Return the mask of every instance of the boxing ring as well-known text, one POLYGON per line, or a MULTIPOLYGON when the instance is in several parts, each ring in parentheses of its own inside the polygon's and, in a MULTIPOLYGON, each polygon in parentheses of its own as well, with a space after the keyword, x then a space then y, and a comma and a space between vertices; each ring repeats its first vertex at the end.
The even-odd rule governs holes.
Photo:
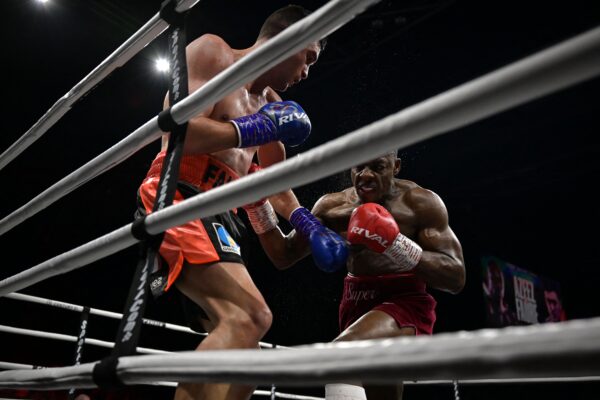
MULTIPOLYGON (((167 382, 225 382, 251 384, 313 385, 352 380, 379 383, 395 382, 399 380, 437 383, 462 382, 556 381, 597 380, 600 375, 600 317, 531 326, 437 334, 431 337, 414 337, 339 343, 323 343, 270 350, 240 350, 168 353, 152 349, 141 349, 146 353, 156 351, 160 353, 120 357, 115 370, 119 380, 128 385, 167 382)), ((147 233, 157 234, 171 227, 257 201, 261 198, 329 176, 388 152, 390 148, 403 148, 469 124, 600 75, 600 28, 596 28, 405 109, 271 167, 214 189, 149 215, 143 224, 147 233)), ((352 0, 334 0, 290 27, 258 49, 223 72, 171 108, 171 117, 180 125, 206 107, 310 43, 333 32, 376 1, 352 0)), ((118 143, 46 190, 26 204, 0 221, 1 235, 85 183, 118 164, 163 134, 158 125, 158 117, 154 117, 118 143)), ((98 238, 0 281, 0 296, 25 299, 15 292, 47 279, 82 267, 138 243, 128 224, 98 238)), ((58 368, 28 369, 26 364, 2 363, 10 371, 0 372, 0 388, 64 389, 97 387, 92 376, 96 362, 58 368)), ((64 110, 43 119, 54 122, 64 110)), ((149 22, 146 26, 155 33, 159 30, 149 22)), ((34 136, 19 143, 33 142, 34 136)), ((3 327, 16 333, 18 328, 3 327)), ((34 334, 20 330, 19 334, 34 334)))

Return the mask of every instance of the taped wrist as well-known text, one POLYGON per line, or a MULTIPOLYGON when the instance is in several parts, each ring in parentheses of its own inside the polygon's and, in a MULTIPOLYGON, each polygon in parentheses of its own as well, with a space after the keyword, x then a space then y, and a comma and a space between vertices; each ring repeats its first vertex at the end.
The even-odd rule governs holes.
POLYGON ((278 218, 270 202, 268 200, 259 205, 255 205, 245 208, 250 222, 256 234, 262 234, 276 228, 278 223, 278 218))
POLYGON ((277 139, 277 129, 274 122, 266 116, 260 113, 256 113, 229 120, 234 126, 238 135, 238 148, 244 148, 261 145, 273 141, 277 139))
POLYGON ((383 253, 391 259, 394 263, 400 267, 400 271, 409 271, 415 268, 420 261, 423 250, 417 243, 400 233, 396 237, 393 242, 383 253))

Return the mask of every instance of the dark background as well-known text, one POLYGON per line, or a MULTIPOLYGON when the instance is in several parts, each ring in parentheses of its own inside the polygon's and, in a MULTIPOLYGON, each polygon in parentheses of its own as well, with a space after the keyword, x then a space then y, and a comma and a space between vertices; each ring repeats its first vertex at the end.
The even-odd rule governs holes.
MULTIPOLYGON (((458 296, 432 291, 439 304, 436 332, 480 329, 486 326, 479 259, 490 254, 560 283, 569 319, 599 316, 600 302, 596 296, 599 279, 596 232, 600 219, 595 192, 600 170, 600 150, 594 137, 599 133, 600 81, 595 79, 463 128, 401 150, 403 168, 400 175, 440 194, 449 210, 451 226, 463 244, 467 269, 467 286, 458 296)), ((404 2, 385 0, 331 35, 328 47, 306 81, 281 96, 302 103, 313 123, 313 135, 299 148, 289 150, 290 156, 307 150, 600 24, 600 8, 591 1, 548 2, 490 1, 485 2, 417 0, 404 2)), ((43 6, 31 0, 3 0, 0 5, 4 19, 2 44, 4 101, 1 152, 28 130, 54 103, 159 11, 160 1, 106 0, 93 1, 53 0, 43 6)), ((30 148, 1 171, 0 218, 5 216, 139 127, 159 112, 167 81, 154 70, 153 58, 165 53, 166 41, 163 35, 97 87, 30 148)), ((156 142, 0 237, 3 262, 0 275, 3 279, 132 222, 136 190, 160 145, 156 142)), ((283 345, 330 341, 337 334, 337 307, 344 272, 329 274, 318 271, 308 258, 285 272, 278 272, 266 259, 254 236, 249 269, 275 315, 273 327, 263 340, 283 345)), ((121 312, 136 261, 135 246, 65 275, 47 280, 21 292, 121 312)), ((287 1, 231 1, 203 0, 192 10, 189 39, 208 31, 220 35, 236 49, 252 45, 263 19, 287 1)), ((76 335, 79 316, 74 313, 0 298, 0 324, 76 335)), ((74 344, 0 334, 0 360, 50 366, 72 364, 74 344)), ((598 384, 546 384, 462 387, 461 398, 585 398, 598 384)), ((196 346, 197 337, 144 327, 140 345, 171 350, 187 350, 196 346)), ((349 184, 348 174, 340 174, 294 189, 302 203, 309 208, 323 193, 340 190, 349 184)), ((147 317, 183 324, 183 317, 173 294, 149 303, 147 317)), ((448 399, 453 394, 450 387, 408 387, 405 399, 448 399)), ((114 341, 117 321, 91 317, 89 337, 114 341)), ((170 389, 137 388, 139 398, 170 398, 170 389)), ((108 351, 87 346, 83 362, 102 358, 108 351)), ((314 9, 325 2, 297 0, 298 4, 314 9)))

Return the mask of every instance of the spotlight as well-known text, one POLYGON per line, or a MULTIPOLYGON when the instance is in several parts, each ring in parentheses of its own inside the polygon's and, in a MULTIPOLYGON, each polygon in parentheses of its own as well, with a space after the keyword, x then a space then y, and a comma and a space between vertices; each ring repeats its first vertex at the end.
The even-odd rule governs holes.
POLYGON ((170 64, 168 60, 164 58, 158 58, 155 62, 155 67, 158 72, 165 72, 169 71, 170 67, 170 64))

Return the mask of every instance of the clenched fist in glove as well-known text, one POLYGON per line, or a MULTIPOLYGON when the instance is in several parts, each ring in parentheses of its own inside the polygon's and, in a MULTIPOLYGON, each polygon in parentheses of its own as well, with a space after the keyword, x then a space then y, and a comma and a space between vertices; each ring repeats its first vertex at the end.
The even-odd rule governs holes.
POLYGON ((392 215, 381 205, 374 203, 365 203, 354 210, 351 215, 348 227, 347 239, 352 244, 359 244, 364 245, 372 251, 383 254, 390 258, 394 263, 400 267, 400 271, 409 271, 415 268, 421 259, 422 250, 420 246, 412 240, 401 234, 398 226, 392 215))
POLYGON ((348 255, 348 248, 343 238, 333 231, 321 224, 319 220, 307 209, 303 207, 299 207, 292 212, 290 216, 290 222, 296 230, 300 234, 309 241, 312 252, 313 258, 318 268, 326 272, 333 272, 345 266, 348 255))
POLYGON ((300 105, 293 101, 281 101, 269 103, 260 108, 257 113, 236 118, 230 121, 235 127, 238 133, 239 140, 238 147, 243 148, 260 145, 274 141, 279 141, 291 147, 299 145, 304 142, 311 132, 311 123, 307 115, 300 105))

